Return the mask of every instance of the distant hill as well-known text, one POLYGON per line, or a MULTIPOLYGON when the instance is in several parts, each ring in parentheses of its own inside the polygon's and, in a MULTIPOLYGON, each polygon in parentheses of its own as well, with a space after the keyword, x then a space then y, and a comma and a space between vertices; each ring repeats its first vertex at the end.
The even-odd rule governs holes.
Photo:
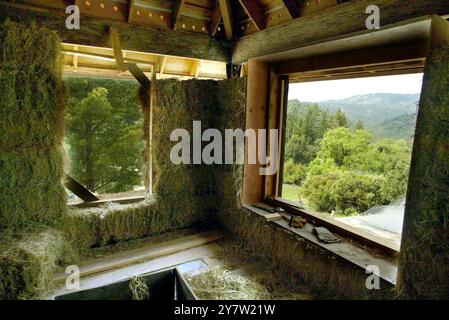
POLYGON ((318 105, 322 108, 330 110, 338 110, 338 108, 342 109, 350 119, 354 121, 361 120, 369 127, 374 124, 378 124, 405 114, 412 114, 416 112, 420 94, 401 94, 375 93, 377 94, 360 95, 338 100, 330 100, 319 102, 318 105))
POLYGON ((316 104, 322 109, 335 112, 339 109, 344 111, 349 120, 354 124, 359 120, 363 121, 365 128, 373 132, 376 138, 385 138, 410 139, 413 135, 416 122, 416 115, 420 94, 401 94, 378 93, 374 94, 360 95, 338 100, 327 100, 316 103, 304 102, 300 102, 296 100, 289 101, 288 113, 302 113, 304 109, 311 105, 316 104))
POLYGON ((387 120, 377 125, 372 126, 366 128, 374 133, 375 137, 380 139, 385 138, 403 139, 408 140, 413 138, 416 125, 416 113, 411 114, 407 114, 396 117, 392 119, 387 120))

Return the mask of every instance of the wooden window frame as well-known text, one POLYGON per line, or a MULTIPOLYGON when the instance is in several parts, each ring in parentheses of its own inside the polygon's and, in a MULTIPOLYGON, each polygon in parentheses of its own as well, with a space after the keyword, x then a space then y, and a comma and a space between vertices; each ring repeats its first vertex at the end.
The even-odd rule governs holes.
POLYGON ((386 241, 351 226, 329 218, 311 210, 302 208, 298 205, 279 196, 282 192, 282 183, 285 141, 285 131, 288 97, 288 87, 291 79, 293 83, 300 82, 318 81, 340 79, 358 78, 423 72, 428 45, 427 41, 422 39, 413 40, 375 47, 371 49, 355 49, 333 54, 268 63, 269 76, 267 82, 267 88, 266 129, 279 129, 279 149, 278 170, 276 176, 264 176, 263 187, 263 201, 273 206, 281 207, 291 214, 301 216, 342 236, 350 238, 390 256, 397 256, 400 248, 392 245, 386 241))

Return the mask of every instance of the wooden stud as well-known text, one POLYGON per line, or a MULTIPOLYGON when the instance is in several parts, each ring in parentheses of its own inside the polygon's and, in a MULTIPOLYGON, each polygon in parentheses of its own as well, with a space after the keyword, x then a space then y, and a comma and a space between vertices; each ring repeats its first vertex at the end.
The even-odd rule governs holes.
MULTIPOLYGON (((267 121, 266 111, 267 107, 267 99, 269 79, 269 66, 266 62, 254 60, 248 60, 247 97, 246 120, 246 128, 255 130, 262 129, 266 129, 267 121)), ((255 204, 264 200, 264 176, 260 175, 261 163, 250 164, 245 161, 244 170, 243 193, 243 204, 255 204)), ((247 145, 245 145, 245 158, 248 159, 248 152, 247 145)))
POLYGON ((257 30, 259 31, 264 29, 266 25, 267 19, 265 12, 265 9, 262 3, 258 0, 239 0, 240 3, 246 13, 254 24, 257 30))

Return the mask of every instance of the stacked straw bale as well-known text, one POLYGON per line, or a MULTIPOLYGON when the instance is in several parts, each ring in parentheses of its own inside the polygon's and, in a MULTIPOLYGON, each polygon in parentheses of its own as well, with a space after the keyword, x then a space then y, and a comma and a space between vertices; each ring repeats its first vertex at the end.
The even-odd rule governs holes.
POLYGON ((58 227, 66 209, 66 194, 62 184, 63 170, 63 156, 62 149, 64 109, 65 105, 64 86, 61 77, 60 55, 59 48, 60 42, 56 33, 44 28, 7 21, 0 25, 0 232, 0 299, 24 299, 44 297, 52 284, 52 276, 59 263, 72 255, 70 247, 60 231, 56 231, 53 227, 58 227))

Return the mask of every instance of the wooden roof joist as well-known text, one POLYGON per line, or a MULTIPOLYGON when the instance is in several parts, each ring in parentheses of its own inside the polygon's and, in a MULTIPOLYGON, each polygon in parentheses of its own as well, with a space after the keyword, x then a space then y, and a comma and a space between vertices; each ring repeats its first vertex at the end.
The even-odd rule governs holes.
POLYGON ((231 54, 230 46, 225 43, 226 41, 213 38, 206 34, 180 31, 174 32, 169 29, 158 29, 154 27, 138 25, 131 25, 126 22, 102 19, 82 15, 81 26, 79 30, 67 30, 65 23, 67 16, 64 10, 49 8, 43 9, 37 6, 16 4, 8 2, 0 2, 0 22, 9 18, 16 21, 31 21, 35 20, 41 25, 56 30, 64 42, 82 45, 101 47, 112 47, 107 33, 110 27, 114 27, 122 37, 121 42, 122 49, 143 52, 149 52, 162 55, 176 56, 215 61, 228 62, 231 54))

